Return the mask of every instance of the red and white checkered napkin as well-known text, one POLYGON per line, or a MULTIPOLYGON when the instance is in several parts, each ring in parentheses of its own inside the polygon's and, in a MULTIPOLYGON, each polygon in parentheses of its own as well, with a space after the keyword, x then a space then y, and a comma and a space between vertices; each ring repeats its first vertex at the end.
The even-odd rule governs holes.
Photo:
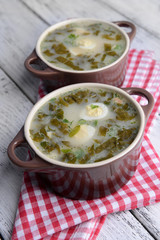
MULTIPOLYGON (((147 134, 153 125, 154 119, 159 110, 160 100, 159 82, 160 80, 160 64, 153 60, 152 59, 152 53, 148 51, 141 51, 131 50, 129 54, 126 78, 123 87, 140 87, 148 89, 153 95, 155 99, 155 106, 153 111, 147 124, 146 131, 144 137, 139 163, 136 173, 126 185, 115 193, 100 199, 84 201, 86 200, 71 200, 56 195, 48 191, 43 187, 41 185, 38 174, 30 173, 32 174, 24 173, 24 182, 21 191, 18 208, 13 231, 12 239, 46 239, 44 240, 55 239, 61 240, 68 239, 74 239, 78 240, 89 239, 96 239, 96 238, 107 215, 107 214, 120 211, 132 209, 148 205, 160 201, 160 159, 154 149, 149 139, 147 134)), ((41 84, 39 92, 40 97, 44 96, 45 93, 41 84)), ((137 100, 140 100, 139 96, 137 100)))

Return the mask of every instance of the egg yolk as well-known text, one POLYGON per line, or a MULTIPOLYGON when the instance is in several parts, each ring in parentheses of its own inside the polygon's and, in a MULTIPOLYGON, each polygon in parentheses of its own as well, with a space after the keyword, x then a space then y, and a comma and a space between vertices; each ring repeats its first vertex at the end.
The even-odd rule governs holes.
POLYGON ((93 49, 96 45, 96 44, 93 40, 89 39, 85 38, 87 39, 84 38, 82 40, 81 38, 78 42, 77 40, 77 43, 80 48, 89 49, 93 49))
POLYGON ((90 50, 94 49, 96 45, 95 41, 92 40, 87 38, 84 38, 76 40, 76 45, 78 46, 72 47, 68 50, 74 55, 77 55, 87 53, 89 51, 90 53, 90 50))
POLYGON ((88 116, 95 117, 101 116, 103 112, 103 109, 99 106, 95 105, 94 104, 92 108, 92 105, 88 105, 90 106, 86 106, 86 112, 88 116))
POLYGON ((101 119, 105 117, 110 114, 109 111, 108 107, 105 104, 96 102, 97 103, 91 103, 87 105, 86 106, 81 112, 80 115, 81 119, 90 120, 96 120, 101 119))

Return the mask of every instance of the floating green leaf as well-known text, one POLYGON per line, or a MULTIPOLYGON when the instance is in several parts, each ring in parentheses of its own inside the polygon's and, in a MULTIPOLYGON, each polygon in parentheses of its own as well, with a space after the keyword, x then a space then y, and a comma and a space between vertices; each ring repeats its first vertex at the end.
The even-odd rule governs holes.
POLYGON ((79 132, 80 128, 80 125, 79 125, 75 127, 70 131, 69 136, 70 137, 72 137, 79 132))
POLYGON ((48 116, 48 115, 42 112, 39 112, 37 116, 39 120, 42 120, 43 118, 48 116))
POLYGON ((91 109, 94 109, 100 107, 97 105, 92 104, 90 105, 91 109))
POLYGON ((48 152, 52 152, 50 151, 54 150, 54 146, 48 142, 44 141, 45 142, 41 142, 40 145, 48 152))
POLYGON ((68 153, 71 152, 71 149, 62 149, 60 150, 64 153, 68 153))
POLYGON ((44 126, 40 129, 40 133, 44 134, 47 138, 48 137, 47 134, 45 127, 44 126))
POLYGON ((74 40, 78 37, 78 35, 72 34, 71 34, 67 37, 74 40))
POLYGON ((80 119, 78 122, 79 125, 82 125, 87 123, 87 121, 83 119, 80 119))
POLYGON ((53 98, 51 99, 50 100, 51 103, 55 102, 56 98, 53 98))
POLYGON ((44 139, 44 135, 42 134, 37 132, 37 133, 34 134, 32 138, 34 141, 39 142, 40 142, 44 139))
POLYGON ((78 159, 78 160, 83 158, 85 154, 84 150, 80 148, 78 149, 74 152, 75 157, 78 159))
POLYGON ((93 126, 95 126, 96 127, 98 123, 98 120, 94 120, 93 122, 93 126))

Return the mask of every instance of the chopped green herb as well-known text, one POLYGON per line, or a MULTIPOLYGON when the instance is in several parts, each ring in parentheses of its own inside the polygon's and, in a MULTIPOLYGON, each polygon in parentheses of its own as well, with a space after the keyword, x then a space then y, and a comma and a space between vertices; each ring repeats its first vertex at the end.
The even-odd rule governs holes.
POLYGON ((104 101, 105 106, 106 105, 109 105, 111 103, 110 100, 108 100, 104 101))
POLYGON ((99 92, 100 96, 105 97, 107 93, 107 92, 100 89, 99 92))
POLYGON ((70 147, 70 142, 68 141, 62 141, 62 142, 65 146, 70 147))
POLYGON ((69 36, 65 38, 64 42, 67 44, 69 44, 73 46, 75 45, 75 41, 79 36, 80 35, 76 35, 72 33, 68 35, 69 36))
POLYGON ((107 55, 107 53, 104 53, 102 56, 101 61, 104 61, 107 55))
POLYGON ((97 139, 94 139, 95 143, 99 144, 101 142, 97 139))
POLYGON ((59 103, 67 107, 68 107, 68 103, 61 97, 59 97, 59 102, 57 103, 59 103))
POLYGON ((95 126, 96 127, 98 123, 98 120, 94 120, 93 122, 93 126, 95 126))
POLYGON ((79 35, 71 34, 68 36, 68 38, 73 39, 75 40, 78 36, 79 35))
POLYGON ((50 121, 51 124, 55 126, 59 126, 60 124, 59 120, 55 118, 52 118, 50 121))
POLYGON ((73 123, 69 121, 70 120, 64 119, 63 118, 63 122, 66 123, 73 123))
POLYGON ((38 133, 33 134, 32 139, 37 142, 41 142, 44 138, 44 135, 43 134, 36 132, 38 133))
POLYGON ((94 155, 94 143, 92 146, 88 147, 88 152, 90 155, 94 155))
POLYGON ((51 103, 49 103, 49 111, 54 111, 56 108, 56 106, 51 103))
POLYGON ((41 112, 39 112, 37 116, 39 120, 41 120, 49 115, 46 114, 41 112))
POLYGON ((92 104, 90 105, 91 109, 94 109, 100 107, 97 105, 92 104))
POLYGON ((114 137, 117 135, 117 128, 113 126, 109 128, 108 135, 114 137))
POLYGON ((119 108, 118 107, 115 111, 117 115, 116 114, 116 119, 121 121, 125 121, 132 120, 134 117, 135 119, 136 113, 134 113, 131 115, 123 109, 119 108))
POLYGON ((80 128, 80 125, 78 125, 72 129, 69 134, 69 137, 72 137, 79 132, 80 128))
POLYGON ((75 157, 79 160, 80 159, 84 157, 85 153, 83 149, 80 148, 75 151, 74 152, 75 157))
POLYGON ((62 35, 62 32, 57 32, 54 34, 62 35))
POLYGON ((76 158, 74 154, 70 152, 67 153, 66 152, 62 160, 65 161, 66 159, 68 163, 72 163, 72 164, 76 162, 76 158))
POLYGON ((49 57, 54 55, 54 53, 51 53, 47 48, 47 50, 43 52, 43 53, 49 57))
POLYGON ((115 50, 121 50, 122 48, 122 46, 118 44, 116 45, 114 45, 116 46, 112 48, 115 50))
POLYGON ((54 146, 48 142, 44 141, 45 142, 41 142, 40 145, 48 152, 50 152, 54 150, 54 146))
POLYGON ((45 127, 43 127, 40 129, 40 133, 44 134, 47 138, 48 137, 47 134, 46 129, 45 131, 45 127))
POLYGON ((118 130, 118 136, 119 136, 121 140, 128 140, 132 135, 132 131, 135 129, 125 129, 125 128, 121 130, 118 130))
POLYGON ((55 102, 56 98, 53 98, 51 99, 50 100, 51 103, 55 102))
POLYGON ((93 32, 93 34, 97 36, 100 32, 98 29, 97 31, 93 32))
POLYGON ((108 40, 113 40, 115 39, 108 34, 104 34, 103 36, 102 34, 102 38, 104 38, 108 40))
POLYGON ((60 150, 64 153, 68 153, 71 152, 71 149, 62 149, 60 150))
POLYGON ((106 133, 108 130, 109 129, 103 126, 100 126, 99 129, 99 135, 102 136, 106 136, 106 133))
POLYGON ((54 44, 52 45, 52 49, 54 49, 57 54, 64 54, 68 53, 68 51, 66 47, 65 47, 63 43, 58 43, 60 44, 54 44))
POLYGON ((110 56, 117 56, 118 55, 115 51, 111 51, 106 53, 110 56))
POLYGON ((90 33, 89 32, 85 32, 81 35, 90 35, 90 33))
POLYGON ((104 50, 108 52, 109 51, 111 51, 112 46, 110 45, 112 44, 105 43, 104 46, 104 50))
POLYGON ((55 115, 58 119, 63 119, 64 113, 65 112, 61 109, 57 109, 55 115))
POLYGON ((59 56, 55 59, 58 59, 56 60, 66 65, 75 70, 84 70, 78 66, 74 65, 75 64, 71 61, 61 56, 59 56))
POLYGON ((78 122, 79 125, 86 124, 88 122, 86 120, 82 119, 81 118, 78 122))
POLYGON ((118 34, 116 36, 116 41, 118 41, 122 39, 122 35, 118 34))

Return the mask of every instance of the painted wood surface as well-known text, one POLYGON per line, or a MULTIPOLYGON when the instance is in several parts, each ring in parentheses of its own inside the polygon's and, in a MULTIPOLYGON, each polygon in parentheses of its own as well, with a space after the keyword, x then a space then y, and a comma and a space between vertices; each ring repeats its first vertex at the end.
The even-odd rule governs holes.
POLYGON ((147 0, 140 1, 128 0, 123 1, 121 0, 84 0, 86 1, 72 0, 67 1, 59 0, 47 0, 43 1, 35 0, 22 0, 30 9, 34 10, 35 13, 48 24, 51 25, 57 22, 62 21, 68 18, 80 17, 84 17, 97 18, 108 21, 125 20, 129 21, 133 21, 137 27, 137 34, 135 38, 132 43, 131 47, 138 49, 142 49, 151 50, 155 51, 155 57, 160 60, 160 54, 159 56, 160 47, 158 39, 160 38, 160 28, 156 26, 158 26, 159 17, 160 13, 159 2, 158 0, 151 1, 147 0))
POLYGON ((20 189, 22 182, 22 173, 14 168, 11 164, 8 158, 7 153, 7 148, 9 144, 13 138, 17 133, 23 125, 26 117, 32 106, 32 104, 15 84, 9 78, 1 69, 0 72, 0 99, 1 97, 0 104, 0 232, 6 239, 10 239, 11 231, 12 233, 13 224, 17 207, 20 189))
MULTIPOLYGON (((37 94, 38 80, 32 76, 25 69, 23 64, 25 59, 30 53, 35 46, 37 39, 41 32, 50 25, 68 18, 79 17, 87 17, 98 18, 109 21, 122 20, 133 21, 137 27, 137 35, 130 46, 139 49, 146 49, 155 51, 155 58, 160 60, 160 30, 159 26, 160 22, 159 18, 160 12, 159 0, 140 0, 142 1, 134 0, 113 0, 87 0, 83 1, 75 0, 9 0, 10 1, 0 0, 0 89, 0 177, 0 232, 5 239, 10 239, 11 234, 18 201, 19 194, 22 181, 22 174, 10 165, 7 155, 6 150, 9 143, 16 134, 23 124, 27 115, 36 99, 37 94)), ((109 215, 104 224, 98 237, 98 240, 145 239, 160 239, 160 204, 156 204, 147 207, 109 215)), ((151 140, 160 155, 159 139, 160 121, 157 118, 156 126, 151 135, 151 140)))
POLYGON ((137 240, 149 240, 154 239, 148 232, 148 231, 143 228, 141 224, 130 212, 131 211, 123 211, 125 212, 121 212, 113 214, 108 215, 106 219, 103 227, 99 235, 98 236, 97 240, 128 240, 132 239, 137 240))

